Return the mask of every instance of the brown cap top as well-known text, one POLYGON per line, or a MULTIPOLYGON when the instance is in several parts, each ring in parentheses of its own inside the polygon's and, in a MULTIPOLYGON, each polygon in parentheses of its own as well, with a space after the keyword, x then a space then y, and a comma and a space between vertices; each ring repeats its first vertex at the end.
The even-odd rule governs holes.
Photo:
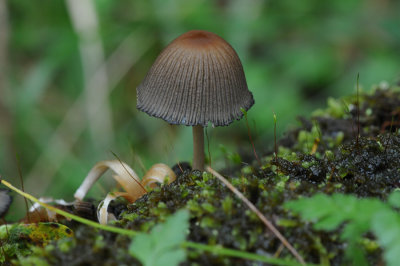
POLYGON ((224 126, 230 124, 236 119, 240 119, 243 115, 240 108, 247 110, 254 104, 253 95, 248 89, 242 65, 238 56, 232 47, 224 40, 214 33, 198 30, 192 30, 178 37, 165 48, 158 57, 142 83, 137 87, 137 108, 153 116, 161 118, 171 124, 182 124, 190 126, 198 125, 207 126, 209 121, 215 126, 224 126))

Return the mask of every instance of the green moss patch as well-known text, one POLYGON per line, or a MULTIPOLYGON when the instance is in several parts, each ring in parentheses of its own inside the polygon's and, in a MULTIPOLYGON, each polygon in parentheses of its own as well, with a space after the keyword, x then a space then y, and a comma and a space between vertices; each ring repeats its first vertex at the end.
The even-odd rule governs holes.
MULTIPOLYGON (((378 90, 371 94, 362 94, 358 99, 354 96, 339 100, 329 99, 327 109, 316 111, 311 119, 300 118, 302 125, 291 131, 279 141, 277 158, 272 152, 262 155, 262 168, 256 163, 244 166, 226 178, 249 199, 279 230, 309 263, 329 263, 333 265, 341 265, 347 261, 345 257, 348 239, 341 238, 342 226, 333 227, 330 231, 314 227, 312 221, 305 221, 284 206, 286 202, 312 196, 319 192, 329 196, 336 193, 351 194, 359 198, 375 198, 374 202, 385 202, 392 191, 400 187, 400 137, 398 133, 399 120, 400 92, 393 90, 378 90)), ((224 185, 210 174, 187 170, 169 185, 164 184, 145 195, 121 213, 115 225, 137 231, 148 232, 156 225, 164 221, 172 214, 181 209, 189 210, 190 222, 187 240, 210 245, 221 245, 225 247, 254 253, 282 258, 292 258, 292 256, 252 212, 224 185)), ((100 262, 110 264, 124 262, 128 265, 140 263, 129 255, 127 251, 131 241, 128 237, 100 231, 80 225, 75 228, 75 237, 54 242, 53 249, 48 249, 42 257, 51 264, 62 262, 71 265, 94 264, 100 262)), ((199 264, 228 265, 253 265, 253 261, 221 256, 193 249, 188 249, 185 265, 199 264)), ((374 235, 366 230, 357 244, 371 264, 378 264, 384 261, 382 250, 374 235)), ((232 173, 232 169, 227 169, 220 172, 232 173)))

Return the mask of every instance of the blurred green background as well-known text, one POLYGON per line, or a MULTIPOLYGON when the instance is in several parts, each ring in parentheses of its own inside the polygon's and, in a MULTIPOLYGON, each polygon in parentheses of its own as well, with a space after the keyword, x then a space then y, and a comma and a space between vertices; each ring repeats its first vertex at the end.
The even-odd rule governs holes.
MULTIPOLYGON (((114 159, 113 151, 140 175, 154 163, 163 162, 171 166, 177 162, 192 160, 191 128, 171 126, 136 110, 136 88, 163 47, 182 33, 194 29, 208 30, 220 35, 234 47, 243 62, 249 88, 253 92, 256 103, 248 113, 249 125, 259 153, 271 147, 273 138, 273 111, 278 115, 278 138, 289 127, 295 125, 297 115, 309 115, 311 110, 325 105, 326 97, 347 95, 354 92, 357 73, 360 73, 360 83, 365 91, 381 80, 396 83, 400 73, 400 2, 385 0, 340 0, 330 1, 308 0, 297 1, 289 0, 221 0, 217 1, 197 0, 45 0, 37 1, 15 0, 0 0, 0 175, 20 187, 18 164, 25 183, 25 190, 36 196, 49 196, 71 200, 74 192, 92 166, 99 160, 114 159)), ((228 127, 207 129, 213 166, 219 169, 233 162, 225 159, 240 150, 251 150, 245 122, 241 120, 228 127)), ((103 178, 102 182, 91 190, 91 195, 100 198, 113 186, 112 178, 103 178)), ((24 209, 21 199, 17 196, 8 217, 15 219, 24 209)))

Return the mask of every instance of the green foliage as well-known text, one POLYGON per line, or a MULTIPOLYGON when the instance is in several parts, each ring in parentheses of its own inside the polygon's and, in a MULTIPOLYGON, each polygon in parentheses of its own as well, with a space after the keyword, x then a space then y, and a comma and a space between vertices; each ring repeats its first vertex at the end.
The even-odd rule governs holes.
POLYGON ((390 205, 376 199, 359 199, 352 195, 334 194, 330 196, 323 194, 318 194, 310 198, 302 198, 294 201, 286 202, 285 207, 301 215, 304 220, 314 222, 314 228, 318 230, 323 230, 332 231, 338 229, 343 223, 343 229, 340 235, 342 240, 348 242, 348 247, 346 250, 346 257, 352 261, 354 265, 367 265, 363 247, 362 249, 363 238, 364 234, 371 230, 376 236, 379 243, 384 250, 384 257, 388 265, 398 265, 398 254, 400 254, 400 214, 389 205, 397 207, 399 203, 400 191, 395 191, 390 195, 389 200, 390 205))
POLYGON ((43 258, 42 258, 35 256, 29 256, 27 257, 22 258, 17 262, 15 262, 16 265, 31 266, 49 266, 50 264, 43 258))
POLYGON ((242 160, 238 152, 233 152, 229 150, 224 146, 223 145, 219 145, 219 148, 222 153, 226 159, 227 160, 226 162, 227 164, 230 163, 234 164, 239 165, 241 164, 242 160))
POLYGON ((398 193, 393 193, 389 196, 388 201, 391 206, 395 207, 400 208, 400 190, 396 190, 397 192, 398 193))
POLYGON ((189 212, 185 210, 180 210, 167 219, 165 223, 156 225, 149 234, 143 233, 138 234, 133 240, 129 248, 129 253, 141 261, 144 266, 149 266, 176 265, 185 260, 186 254, 181 245, 185 241, 189 226, 189 212))
MULTIPOLYGON (((39 193, 65 198, 71 195, 95 161, 111 157, 107 150, 112 149, 128 162, 138 156, 146 168, 158 160, 170 164, 191 158, 190 144, 191 140, 190 129, 183 127, 172 127, 157 119, 153 119, 135 110, 135 88, 143 78, 156 57, 165 45, 180 34, 191 29, 202 29, 216 32, 232 44, 242 60, 249 87, 254 94, 256 104, 247 114, 255 141, 258 137, 272 142, 273 111, 279 116, 278 138, 289 122, 295 121, 296 116, 305 114, 316 106, 320 106, 327 95, 337 96, 351 93, 356 73, 360 72, 362 85, 366 88, 383 79, 392 82, 396 78, 400 64, 397 45, 400 38, 398 29, 399 17, 393 10, 399 10, 399 1, 388 1, 384 6, 377 1, 341 0, 323 2, 315 0, 295 1, 243 1, 176 0, 122 1, 104 0, 94 1, 96 6, 93 12, 100 24, 92 31, 88 30, 87 36, 99 35, 106 59, 121 49, 121 43, 126 49, 117 57, 125 59, 121 64, 108 66, 115 81, 110 85, 112 92, 107 101, 111 103, 112 125, 115 133, 112 146, 95 143, 92 135, 88 133, 85 107, 74 105, 75 101, 84 94, 85 76, 80 50, 82 44, 68 7, 56 1, 43 1, 39 7, 30 1, 17 0, 6 3, 9 20, 1 25, 9 25, 9 43, 0 47, 8 47, 4 76, 2 83, 0 138, 0 167, 4 176, 16 176, 15 152, 20 155, 23 174, 32 185, 28 189, 34 193, 44 185, 34 179, 39 176, 48 181, 49 190, 39 193), (76 108, 84 126, 77 133, 77 141, 72 141, 70 131, 61 132, 60 146, 51 153, 45 153, 61 122, 72 108, 76 108), (126 73, 123 68, 125 60, 136 58, 126 73), (370 26, 364 28, 366 17, 370 26), (39 158, 47 158, 39 165, 39 158), (46 170, 55 167, 54 171, 46 170)), ((210 129, 210 148, 214 164, 218 158, 218 144, 223 143, 230 152, 236 149, 234 145, 249 147, 243 120, 225 128, 210 129)), ((330 101, 331 114, 338 116, 342 114, 341 103, 330 101)), ((18 206, 8 215, 15 220, 23 215, 23 207, 18 206)), ((74 122, 69 130, 73 131, 77 126, 74 122)))
POLYGON ((301 130, 298 135, 297 143, 297 147, 296 148, 305 153, 309 153, 311 151, 315 141, 320 138, 320 131, 318 127, 318 125, 314 125, 311 130, 310 132, 306 130, 301 130))
POLYGON ((0 239, 1 243, 0 262, 5 262, 6 260, 5 256, 11 258, 16 256, 20 258, 30 254, 32 246, 46 246, 50 241, 73 236, 72 231, 64 225, 56 223, 38 223, 36 224, 20 224, 4 225, 0 226, 0 239))
POLYGON ((346 106, 348 106, 340 99, 336 99, 332 97, 328 97, 327 102, 327 107, 324 109, 318 109, 312 112, 312 116, 320 116, 325 117, 323 116, 328 116, 336 118, 344 118, 348 111, 346 106))
POLYGON ((379 244, 384 248, 384 258, 388 265, 398 265, 399 261, 400 247, 400 215, 390 210, 382 210, 375 216, 372 222, 372 230, 376 235, 378 239, 379 244))

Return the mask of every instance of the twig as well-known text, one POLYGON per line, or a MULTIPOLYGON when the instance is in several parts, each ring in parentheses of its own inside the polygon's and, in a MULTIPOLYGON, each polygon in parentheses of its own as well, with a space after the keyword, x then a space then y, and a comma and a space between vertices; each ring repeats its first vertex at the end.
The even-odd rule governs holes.
POLYGON ((277 139, 276 128, 277 130, 277 118, 275 112, 273 112, 274 124, 274 146, 275 160, 277 161, 278 152, 277 139))
POLYGON ((67 212, 42 202, 36 198, 29 194, 24 192, 17 188, 12 185, 3 179, 1 179, 0 182, 2 184, 26 198, 38 204, 47 209, 65 217, 69 218, 84 224, 100 229, 111 232, 132 236, 134 236, 138 233, 135 231, 129 230, 112 226, 102 225, 98 223, 78 216, 67 212))
POLYGON ((208 129, 206 128, 205 130, 207 142, 207 148, 209 160, 209 164, 211 167, 212 163, 212 162, 210 150, 210 141, 208 133, 208 129))
MULTIPOLYGON (((24 186, 24 182, 23 180, 21 166, 20 161, 18 155, 16 155, 16 159, 17 163, 18 172, 21 184, 22 191, 25 191, 24 186)), ((27 219, 30 224, 31 222, 30 215, 29 213, 28 202, 26 198, 24 198, 26 210, 27 219)))
POLYGON ((246 110, 242 108, 241 111, 243 112, 245 119, 246 125, 248 132, 248 136, 252 146, 254 154, 256 159, 259 164, 260 167, 262 167, 262 164, 256 152, 255 146, 253 141, 252 138, 250 129, 247 116, 247 112, 246 110))
MULTIPOLYGON (((233 249, 225 248, 221 246, 217 245, 209 245, 188 241, 182 242, 182 247, 187 248, 192 248, 204 251, 211 252, 215 254, 228 256, 257 261, 263 262, 276 265, 281 265, 294 266, 298 264, 294 261, 288 260, 284 260, 265 256, 243 251, 233 249)), ((58 214, 89 226, 100 229, 106 231, 115 233, 127 236, 132 237, 136 236, 139 232, 131 230, 107 225, 103 225, 98 223, 61 210, 52 206, 42 202, 33 196, 20 190, 4 180, 0 179, 0 183, 6 186, 12 190, 32 201, 37 203, 46 208, 58 214)))
POLYGON ((358 147, 359 140, 360 134, 360 111, 359 94, 359 72, 357 75, 357 98, 356 102, 357 120, 357 129, 356 144, 357 149, 358 147))
POLYGON ((199 243, 186 241, 188 242, 181 243, 183 247, 199 249, 200 250, 210 252, 214 254, 227 256, 256 261, 264 262, 268 265, 279 265, 292 266, 296 266, 299 264, 295 261, 291 260, 285 260, 251 253, 244 251, 226 248, 216 245, 207 245, 199 243))
POLYGON ((146 194, 148 192, 145 188, 141 183, 142 182, 138 182, 140 181, 138 180, 133 176, 132 175, 125 166, 123 162, 121 160, 117 154, 112 151, 109 151, 114 155, 112 156, 116 157, 119 162, 124 169, 127 173, 134 181, 136 183, 143 189, 146 194))
POLYGON ((239 191, 227 180, 221 175, 210 167, 208 165, 205 169, 216 177, 223 183, 251 209, 260 219, 266 226, 282 243, 293 255, 302 265, 305 265, 305 262, 301 256, 287 240, 263 214, 239 191))

